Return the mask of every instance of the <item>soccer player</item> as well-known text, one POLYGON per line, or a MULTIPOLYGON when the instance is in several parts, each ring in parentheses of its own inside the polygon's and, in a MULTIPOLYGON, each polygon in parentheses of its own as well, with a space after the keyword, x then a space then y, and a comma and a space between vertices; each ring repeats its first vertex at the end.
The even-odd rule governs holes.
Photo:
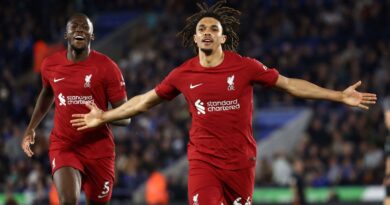
MULTIPOLYGON (((115 108, 127 101, 127 96, 125 90, 125 84, 120 69, 110 58, 90 48, 90 43, 94 39, 93 26, 89 18, 83 14, 74 14, 67 23, 65 37, 67 41, 67 49, 51 55, 44 60, 41 71, 43 87, 38 98, 32 117, 24 135, 21 146, 26 154, 30 157, 34 154, 30 147, 35 141, 35 130, 54 102, 55 106, 54 126, 50 136, 49 156, 51 163, 51 169, 55 185, 59 196, 60 204, 65 205, 78 203, 81 188, 85 191, 88 205, 106 204, 110 201, 114 179, 114 142, 110 127, 106 124, 97 128, 82 132, 79 132, 69 124, 71 113, 88 111, 84 105, 92 102, 102 110, 108 110, 108 102, 115 108)), ((126 126, 130 123, 130 118, 113 122, 113 124, 126 126)))
MULTIPOLYGON (((387 137, 384 149, 385 151, 386 158, 385 167, 385 174, 384 183, 386 190, 386 197, 384 201, 384 205, 390 205, 390 136, 387 136, 387 137)), ((390 130, 390 96, 387 96, 383 102, 383 106, 384 114, 385 124, 388 130, 390 130)))
POLYGON ((253 100, 253 84, 259 84, 269 87, 279 88, 295 96, 312 99, 325 99, 343 103, 352 106, 368 109, 368 105, 376 103, 376 94, 362 93, 355 90, 362 82, 354 84, 343 91, 336 91, 322 88, 304 80, 287 78, 279 74, 277 70, 268 68, 260 62, 254 59, 241 56, 234 52, 238 44, 238 35, 234 32, 239 23, 238 18, 240 12, 224 5, 222 0, 210 7, 198 4, 201 10, 187 19, 187 24, 179 34, 182 38, 185 46, 193 47, 198 55, 188 60, 174 70, 158 85, 152 90, 134 97, 118 108, 105 112, 92 104, 86 105, 92 110, 87 114, 74 114, 71 123, 80 130, 101 126, 108 122, 131 117, 146 111, 165 100, 171 100, 181 93, 185 96, 192 119, 188 149, 189 170, 188 185, 188 199, 190 205, 251 205, 253 191, 256 156, 256 142, 253 137, 252 122, 253 100))

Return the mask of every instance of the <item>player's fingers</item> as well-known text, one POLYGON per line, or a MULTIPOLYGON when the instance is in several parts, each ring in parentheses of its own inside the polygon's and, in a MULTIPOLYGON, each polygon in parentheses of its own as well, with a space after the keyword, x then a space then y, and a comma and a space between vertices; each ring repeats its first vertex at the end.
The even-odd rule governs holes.
POLYGON ((364 96, 361 98, 364 100, 368 100, 375 101, 378 99, 376 97, 364 96))
POLYGON ((87 124, 84 122, 81 122, 77 123, 73 123, 72 126, 75 127, 79 127, 84 126, 87 124))
POLYGON ((72 126, 79 126, 79 127, 84 125, 87 124, 83 121, 77 121, 79 122, 74 122, 73 121, 72 126))
POLYGON ((27 156, 28 154, 27 149, 25 145, 25 143, 23 143, 22 146, 23 151, 27 156))
POLYGON ((34 155, 33 151, 32 151, 30 146, 26 147, 28 148, 28 156, 31 157, 34 155))
POLYGON ((97 109, 98 109, 97 105, 93 102, 91 103, 92 107, 93 107, 97 109))
POLYGON ((33 152, 32 152, 28 141, 26 141, 23 145, 23 150, 29 158, 30 157, 33 155, 33 152))
POLYGON ((31 154, 26 150, 24 150, 24 153, 29 157, 31 157, 31 154))
POLYGON ((360 81, 359 81, 353 85, 352 86, 353 89, 355 89, 360 86, 362 82, 360 81))
POLYGON ((74 119, 69 122, 71 123, 77 123, 82 122, 85 120, 82 118, 77 118, 79 119, 74 119))
POLYGON ((30 144, 34 144, 35 142, 35 135, 31 135, 30 138, 30 144))
POLYGON ((361 103, 364 104, 375 104, 376 102, 377 101, 369 100, 362 100, 361 103))
POLYGON ((84 118, 85 114, 72 114, 72 118, 84 118))
POLYGON ((27 137, 26 136, 23 140, 22 145, 23 150, 26 151, 28 146, 29 146, 30 142, 29 138, 27 137))
POLYGON ((362 100, 366 101, 370 101, 371 102, 376 103, 377 99, 375 98, 367 97, 369 98, 363 98, 362 100))
POLYGON ((362 92, 363 96, 371 97, 375 97, 378 96, 374 93, 363 93, 362 92))
POLYGON ((86 103, 85 105, 86 105, 91 111, 94 107, 92 103, 86 103))
POLYGON ((87 126, 85 126, 77 128, 78 131, 84 130, 88 128, 87 126))
POLYGON ((369 107, 362 104, 359 104, 358 107, 363 109, 368 110, 369 108, 369 107))

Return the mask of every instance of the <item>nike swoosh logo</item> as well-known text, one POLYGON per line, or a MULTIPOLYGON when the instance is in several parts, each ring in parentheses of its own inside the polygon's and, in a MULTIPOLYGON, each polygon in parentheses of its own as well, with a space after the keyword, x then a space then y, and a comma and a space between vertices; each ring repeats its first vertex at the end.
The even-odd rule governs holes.
POLYGON ((107 196, 107 195, 108 194, 104 195, 98 195, 99 200, 101 198, 103 198, 107 196))
POLYGON ((58 82, 65 79, 66 78, 62 78, 56 79, 54 77, 54 83, 58 82))
POLYGON ((194 89, 195 88, 202 85, 204 83, 200 83, 195 85, 190 84, 190 89, 194 89))

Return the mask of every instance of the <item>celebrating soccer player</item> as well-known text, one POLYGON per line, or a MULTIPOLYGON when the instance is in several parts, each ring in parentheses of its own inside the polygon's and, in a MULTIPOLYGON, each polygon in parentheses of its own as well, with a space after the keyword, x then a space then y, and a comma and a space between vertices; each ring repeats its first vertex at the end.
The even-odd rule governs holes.
MULTIPOLYGON (((74 14, 67 23, 65 37, 67 41, 67 49, 51 55, 44 60, 41 71, 43 87, 38 98, 33 114, 22 141, 22 148, 30 158, 33 154, 30 146, 35 143, 35 130, 54 102, 55 106, 54 126, 50 136, 49 154, 53 178, 58 192, 60 203, 64 205, 76 205, 82 188, 86 194, 87 204, 93 205, 106 204, 110 201, 114 179, 114 142, 110 127, 106 124, 97 128, 82 132, 78 132, 74 127, 70 126, 71 113, 88 111, 84 104, 93 103, 102 110, 108 110, 108 101, 114 108, 122 105, 127 99, 123 78, 118 66, 108 57, 96 51, 90 49, 90 43, 94 39, 93 26, 89 18, 83 14, 74 14)), ((117 125, 129 125, 130 119, 112 122, 117 125)))
POLYGON ((258 84, 270 87, 275 87, 301 98, 330 100, 365 109, 376 102, 376 95, 371 93, 362 93, 355 90, 362 82, 354 84, 342 91, 336 91, 322 88, 304 80, 288 78, 279 74, 277 70, 269 68, 255 59, 241 56, 235 52, 239 41, 238 36, 235 32, 239 24, 238 17, 241 13, 234 9, 223 5, 224 1, 220 1, 210 7, 205 4, 199 5, 200 11, 187 19, 187 24, 179 34, 182 38, 184 46, 193 47, 198 54, 173 70, 163 81, 152 90, 144 94, 136 96, 118 108, 108 111, 103 111, 93 104, 86 105, 92 110, 87 114, 74 114, 71 123, 79 129, 85 131, 89 128, 101 126, 108 122, 131 117, 146 111, 165 100, 171 100, 181 93, 185 96, 192 119, 188 149, 189 168, 188 187, 188 196, 189 204, 200 205, 214 205, 251 204, 254 185, 254 180, 256 156, 256 142, 253 136, 252 123, 253 101, 253 85, 258 84))

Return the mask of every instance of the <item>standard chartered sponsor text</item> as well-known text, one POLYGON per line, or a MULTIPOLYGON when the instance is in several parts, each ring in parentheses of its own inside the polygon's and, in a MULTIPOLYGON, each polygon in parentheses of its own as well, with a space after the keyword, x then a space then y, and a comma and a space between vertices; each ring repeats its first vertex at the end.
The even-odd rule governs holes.
POLYGON ((236 99, 234 100, 213 101, 208 101, 207 104, 207 111, 210 112, 216 112, 223 111, 236 110, 240 109, 240 105, 238 101, 238 99, 236 99))
POLYGON ((74 105, 80 104, 93 103, 94 101, 92 96, 68 96, 66 97, 67 99, 67 104, 76 104, 74 105))

